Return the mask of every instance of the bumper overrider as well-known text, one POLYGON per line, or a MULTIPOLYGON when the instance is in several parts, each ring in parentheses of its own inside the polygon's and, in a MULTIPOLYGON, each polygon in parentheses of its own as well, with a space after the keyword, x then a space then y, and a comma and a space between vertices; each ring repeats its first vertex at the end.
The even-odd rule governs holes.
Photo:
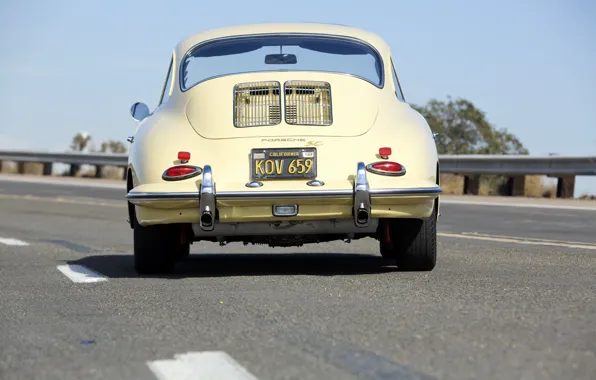
POLYGON ((177 202, 194 201, 199 203, 199 228, 204 231, 213 231, 217 218, 217 201, 241 200, 254 201, 285 198, 294 200, 303 198, 316 199, 351 198, 353 206, 352 216, 354 226, 358 229, 366 229, 371 219, 371 204, 373 198, 400 197, 419 197, 434 199, 443 191, 439 186, 412 188, 401 188, 371 189, 368 181, 366 164, 358 161, 352 189, 334 190, 315 189, 309 190, 281 191, 228 191, 216 192, 211 165, 205 165, 202 171, 202 181, 198 191, 188 192, 129 192, 125 198, 133 204, 141 206, 148 203, 173 201, 177 202))

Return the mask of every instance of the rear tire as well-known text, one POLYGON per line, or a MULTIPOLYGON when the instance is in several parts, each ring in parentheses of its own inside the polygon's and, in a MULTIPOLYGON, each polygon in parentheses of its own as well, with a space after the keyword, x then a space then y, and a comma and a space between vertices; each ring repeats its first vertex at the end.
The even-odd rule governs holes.
POLYGON ((176 255, 178 252, 180 244, 178 243, 175 225, 163 225, 141 226, 134 215, 134 263, 135 269, 138 274, 164 274, 173 271, 176 255))
POLYGON ((398 269, 405 271, 432 271, 436 265, 437 248, 436 239, 437 211, 436 203, 432 213, 428 220, 414 219, 392 219, 388 220, 391 245, 381 240, 380 245, 381 254, 384 258, 395 259, 398 269))
POLYGON ((178 261, 183 261, 189 258, 190 254, 190 244, 187 242, 183 243, 178 243, 178 246, 176 250, 176 255, 175 259, 178 261))

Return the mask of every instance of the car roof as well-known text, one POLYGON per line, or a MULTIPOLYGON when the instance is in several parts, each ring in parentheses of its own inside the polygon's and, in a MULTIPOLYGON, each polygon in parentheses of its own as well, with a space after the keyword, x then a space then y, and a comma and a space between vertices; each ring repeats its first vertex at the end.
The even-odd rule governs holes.
POLYGON ((388 52, 389 48, 388 44, 378 35, 372 32, 354 27, 336 24, 304 22, 298 23, 266 23, 231 26, 208 30, 193 34, 181 40, 176 46, 176 53, 179 58, 195 45, 204 41, 220 38, 256 34, 279 33, 296 33, 319 34, 333 35, 349 37, 359 39, 370 44, 377 49, 382 56, 388 52))

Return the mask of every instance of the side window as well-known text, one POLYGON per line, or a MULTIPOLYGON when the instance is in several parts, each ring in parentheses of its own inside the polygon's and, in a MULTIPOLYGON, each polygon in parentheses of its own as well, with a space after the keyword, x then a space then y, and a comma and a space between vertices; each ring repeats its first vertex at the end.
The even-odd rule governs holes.
POLYGON ((391 60, 392 74, 397 97, 400 101, 405 102, 405 98, 403 94, 395 68, 392 58, 391 60))
POLYGON ((163 88, 161 97, 158 106, 162 104, 167 102, 169 98, 170 92, 171 83, 173 71, 173 59, 172 59, 169 66, 168 73, 166 79, 166 81, 163 88))

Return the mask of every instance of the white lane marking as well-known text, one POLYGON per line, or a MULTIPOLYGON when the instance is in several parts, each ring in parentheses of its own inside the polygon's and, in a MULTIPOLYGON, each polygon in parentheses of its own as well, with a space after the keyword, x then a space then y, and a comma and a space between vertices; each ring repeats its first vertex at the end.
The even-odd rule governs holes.
POLYGON ((45 177, 41 176, 37 177, 21 177, 17 175, 0 175, 0 181, 10 182, 31 183, 54 185, 60 186, 89 187, 99 188, 120 189, 126 189, 126 184, 124 180, 120 183, 114 182, 104 182, 100 179, 88 179, 51 177, 45 177))
MULTIPOLYGON (((71 199, 56 197, 42 197, 30 195, 3 194, 2 194, 0 194, 0 199, 9 199, 24 200, 39 201, 55 203, 75 204, 82 205, 97 206, 120 207, 126 207, 126 203, 123 201, 112 201, 112 203, 108 202, 95 201, 91 200, 87 201, 83 199, 78 200, 76 199, 71 199)), ((124 200, 124 195, 122 199, 124 200)))
POLYGON ((0 238, 0 243, 7 245, 14 246, 27 246, 30 244, 28 243, 17 239, 9 238, 0 238))
POLYGON ((73 264, 68 264, 64 265, 58 265, 57 269, 61 272, 67 277, 74 282, 81 283, 90 283, 103 281, 107 281, 106 277, 85 267, 85 266, 73 264))
POLYGON ((509 207, 528 208, 551 209, 571 210, 592 211, 596 212, 596 207, 592 205, 581 206, 563 205, 540 204, 538 203, 517 203, 495 202, 476 201, 445 199, 440 202, 446 204, 476 205, 483 206, 494 206, 509 207))
POLYGON ((596 245, 587 245, 588 243, 584 243, 578 242, 570 243, 557 242, 534 239, 530 240, 526 240, 523 238, 507 237, 503 237, 488 235, 473 235, 454 233, 437 233, 437 236, 451 237, 456 238, 490 241, 512 243, 528 245, 555 246, 569 248, 575 248, 591 250, 596 250, 596 245))
POLYGON ((221 351, 207 351, 205 352, 191 352, 175 355, 174 359, 153 361, 147 362, 147 365, 159 380, 204 379, 233 380, 257 380, 257 378, 250 373, 225 352, 221 351))
POLYGON ((463 235, 476 236, 490 237, 495 238, 505 238, 521 240, 528 241, 547 242, 551 243, 570 244, 578 244, 594 246, 596 247, 596 243, 588 242, 582 242, 562 240, 558 240, 538 238, 525 237, 505 235, 486 234, 475 232, 462 232, 463 235))

